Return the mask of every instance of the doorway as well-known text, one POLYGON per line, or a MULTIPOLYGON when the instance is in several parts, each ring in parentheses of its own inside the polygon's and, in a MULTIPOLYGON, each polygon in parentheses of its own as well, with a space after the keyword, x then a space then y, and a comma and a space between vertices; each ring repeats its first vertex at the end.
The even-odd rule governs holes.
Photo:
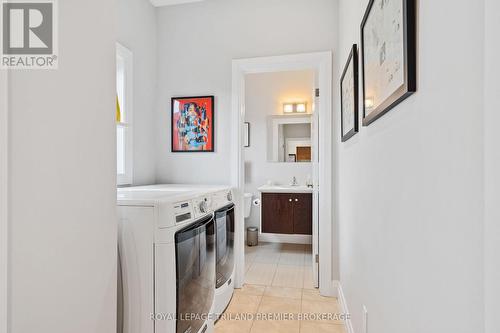
POLYGON ((312 137, 313 142, 317 144, 317 153, 312 156, 313 211, 311 260, 313 267, 313 276, 314 282, 319 288, 321 294, 325 296, 335 296, 336 292, 333 284, 332 273, 332 250, 333 246, 332 223, 332 124, 332 52, 313 53, 233 60, 232 99, 233 118, 232 123, 232 184, 235 190, 237 202, 235 240, 236 270, 236 287, 241 287, 245 280, 245 230, 243 206, 243 199, 245 183, 245 164, 243 150, 245 109, 245 76, 249 74, 308 70, 314 71, 316 86, 314 90, 315 95, 312 137))
POLYGON ((245 246, 245 283, 252 285, 263 285, 271 287, 310 289, 318 286, 317 264, 313 260, 312 238, 313 212, 313 160, 317 153, 318 144, 313 139, 315 106, 313 93, 316 86, 315 71, 309 70, 254 73, 245 75, 245 124, 248 124, 248 135, 252 139, 247 141, 243 149, 245 181, 245 228, 257 228, 259 242, 253 246, 245 246))

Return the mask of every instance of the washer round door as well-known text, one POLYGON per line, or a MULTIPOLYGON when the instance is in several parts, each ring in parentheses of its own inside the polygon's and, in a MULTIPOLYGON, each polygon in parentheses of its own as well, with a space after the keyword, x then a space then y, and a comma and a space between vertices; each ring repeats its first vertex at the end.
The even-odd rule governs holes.
POLYGON ((194 332, 198 332, 203 325, 210 312, 214 297, 215 271, 215 238, 214 221, 212 215, 186 228, 179 231, 175 234, 176 260, 177 294, 177 312, 176 333, 194 332))

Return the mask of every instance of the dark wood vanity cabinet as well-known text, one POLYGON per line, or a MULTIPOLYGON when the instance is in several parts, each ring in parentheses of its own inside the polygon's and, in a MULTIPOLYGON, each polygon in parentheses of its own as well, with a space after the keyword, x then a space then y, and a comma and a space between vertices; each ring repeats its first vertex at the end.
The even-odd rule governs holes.
POLYGON ((295 194, 293 204, 293 220, 294 224, 293 233, 298 234, 312 235, 312 194, 308 193, 302 194, 295 194))
POLYGON ((262 232, 267 233, 292 234, 297 234, 312 235, 312 193, 262 193, 262 205, 261 216, 262 232))

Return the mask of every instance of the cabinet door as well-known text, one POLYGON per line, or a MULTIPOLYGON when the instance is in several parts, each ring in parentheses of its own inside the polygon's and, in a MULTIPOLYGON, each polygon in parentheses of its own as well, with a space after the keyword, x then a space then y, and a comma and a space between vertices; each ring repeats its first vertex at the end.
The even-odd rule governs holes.
POLYGON ((293 228, 294 234, 299 234, 312 235, 312 194, 294 194, 293 197, 293 228))
POLYGON ((273 193, 262 193, 262 232, 266 233, 270 233, 293 234, 293 199, 291 194, 273 193))

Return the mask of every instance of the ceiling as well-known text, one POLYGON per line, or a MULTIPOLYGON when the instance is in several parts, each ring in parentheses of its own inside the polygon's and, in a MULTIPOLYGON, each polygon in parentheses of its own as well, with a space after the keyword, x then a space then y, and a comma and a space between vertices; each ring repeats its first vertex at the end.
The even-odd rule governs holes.
POLYGON ((203 0, 150 0, 151 3, 156 7, 167 6, 181 4, 205 1, 203 0))

